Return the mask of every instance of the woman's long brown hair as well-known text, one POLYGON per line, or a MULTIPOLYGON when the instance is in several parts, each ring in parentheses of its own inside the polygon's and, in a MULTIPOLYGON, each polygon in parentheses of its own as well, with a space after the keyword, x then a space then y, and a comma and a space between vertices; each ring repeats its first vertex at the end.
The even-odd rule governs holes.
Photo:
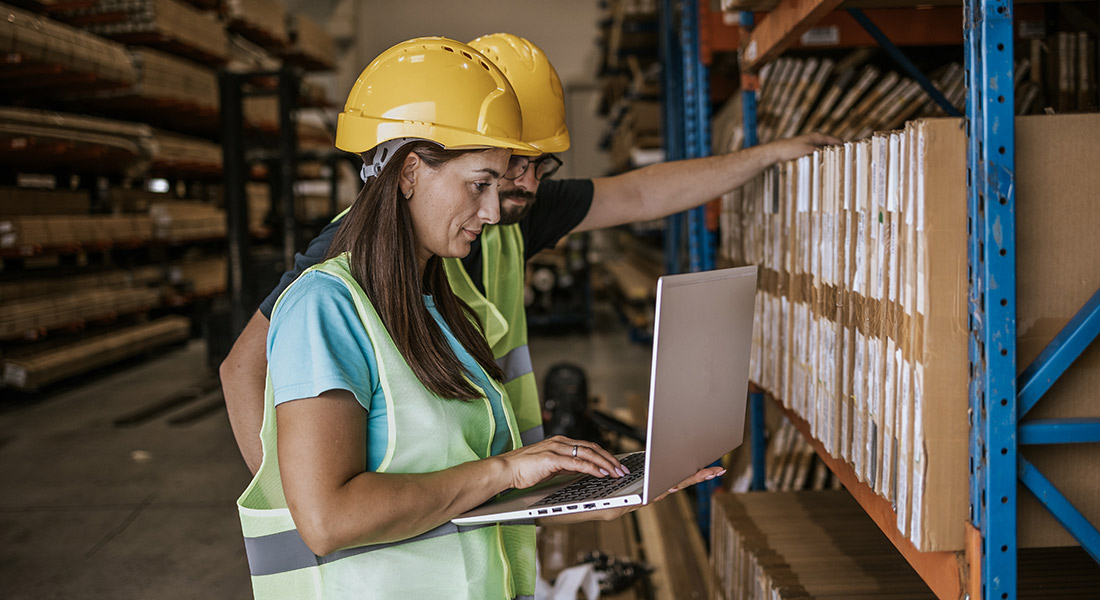
POLYGON ((438 168, 447 162, 472 151, 444 150, 431 142, 408 143, 396 151, 379 174, 365 185, 335 234, 328 253, 328 259, 348 251, 350 271, 372 303, 397 347, 418 378, 427 388, 440 397, 469 400, 479 398, 483 395, 464 378, 466 370, 448 343, 444 333, 426 307, 422 295, 429 294, 434 297, 436 307, 458 341, 491 377, 499 381, 503 378, 503 371, 495 362, 476 315, 451 289, 440 256, 429 258, 422 280, 418 273, 415 232, 407 201, 401 193, 398 183, 401 169, 407 155, 414 151, 429 167, 438 168))

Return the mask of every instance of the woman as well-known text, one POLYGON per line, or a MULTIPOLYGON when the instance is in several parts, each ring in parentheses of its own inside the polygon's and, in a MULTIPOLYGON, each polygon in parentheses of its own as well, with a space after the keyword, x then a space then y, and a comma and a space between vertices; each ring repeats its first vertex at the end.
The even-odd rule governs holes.
MULTIPOLYGON (((268 340, 268 379, 263 430, 264 460, 252 483, 238 501, 255 594, 259 598, 533 598, 535 541, 532 523, 457 528, 449 520, 510 488, 526 488, 564 471, 619 478, 625 467, 597 444, 557 436, 522 448, 516 421, 500 380, 503 376, 471 310, 449 289, 441 258, 465 256, 483 226, 499 220, 498 180, 506 174, 511 152, 535 154, 539 151, 521 142, 522 125, 517 97, 500 71, 471 47, 443 38, 419 38, 395 46, 378 57, 360 76, 338 121, 337 147, 363 154, 369 179, 334 238, 328 260, 303 273, 281 296, 273 312, 268 340)), ((609 518, 625 511, 619 510, 588 518, 609 518)))
POLYGON ((358 80, 338 124, 337 147, 366 155, 371 176, 335 238, 330 259, 305 273, 282 295, 273 314, 268 343, 269 367, 263 436, 264 463, 239 502, 256 597, 509 598, 534 594, 534 538, 531 524, 457 529, 448 520, 508 489, 529 487, 562 470, 617 477, 624 472, 616 459, 594 443, 557 438, 519 449, 514 415, 502 394, 501 372, 469 309, 449 290, 440 257, 463 257, 484 225, 499 220, 498 180, 505 174, 511 151, 537 152, 522 143, 519 104, 502 73, 470 47, 444 38, 422 38, 397 45, 375 59, 358 80))

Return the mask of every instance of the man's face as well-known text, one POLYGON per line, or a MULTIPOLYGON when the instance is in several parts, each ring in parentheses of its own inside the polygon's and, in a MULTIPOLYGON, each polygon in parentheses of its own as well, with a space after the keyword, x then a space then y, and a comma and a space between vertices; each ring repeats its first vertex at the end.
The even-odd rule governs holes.
POLYGON ((506 173, 500 181, 499 195, 500 201, 500 225, 507 225, 519 222, 535 202, 540 181, 552 176, 561 165, 561 161, 551 154, 543 154, 536 157, 512 156, 506 173))

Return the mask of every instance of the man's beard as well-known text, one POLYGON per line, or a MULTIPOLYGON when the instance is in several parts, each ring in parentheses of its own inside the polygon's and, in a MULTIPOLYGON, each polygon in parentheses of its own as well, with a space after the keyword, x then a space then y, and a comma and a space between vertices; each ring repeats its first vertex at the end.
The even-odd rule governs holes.
POLYGON ((517 223, 524 217, 533 205, 535 201, 535 194, 519 189, 515 189, 499 193, 501 204, 501 213, 498 225, 509 225, 517 223), (505 201, 514 198, 525 202, 522 206, 512 206, 505 209, 505 201))

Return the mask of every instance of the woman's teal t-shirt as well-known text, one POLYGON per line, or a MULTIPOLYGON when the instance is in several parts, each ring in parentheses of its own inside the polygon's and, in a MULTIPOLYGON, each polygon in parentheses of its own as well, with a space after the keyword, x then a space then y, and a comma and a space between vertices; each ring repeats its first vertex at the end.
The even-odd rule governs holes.
MULTIPOLYGON (((343 283, 333 275, 318 271, 304 273, 284 294, 272 314, 267 343, 267 354, 275 404, 317 396, 328 390, 339 389, 350 391, 367 411, 367 470, 375 470, 384 457, 388 442, 387 407, 379 380, 373 346, 358 314, 351 293, 343 283)), ((474 359, 457 340, 439 313, 431 296, 424 296, 425 305, 441 328, 455 353, 465 367, 469 378, 485 392, 491 404, 496 427, 491 450, 494 455, 502 453, 510 447, 510 436, 500 394, 494 389, 474 359)))

